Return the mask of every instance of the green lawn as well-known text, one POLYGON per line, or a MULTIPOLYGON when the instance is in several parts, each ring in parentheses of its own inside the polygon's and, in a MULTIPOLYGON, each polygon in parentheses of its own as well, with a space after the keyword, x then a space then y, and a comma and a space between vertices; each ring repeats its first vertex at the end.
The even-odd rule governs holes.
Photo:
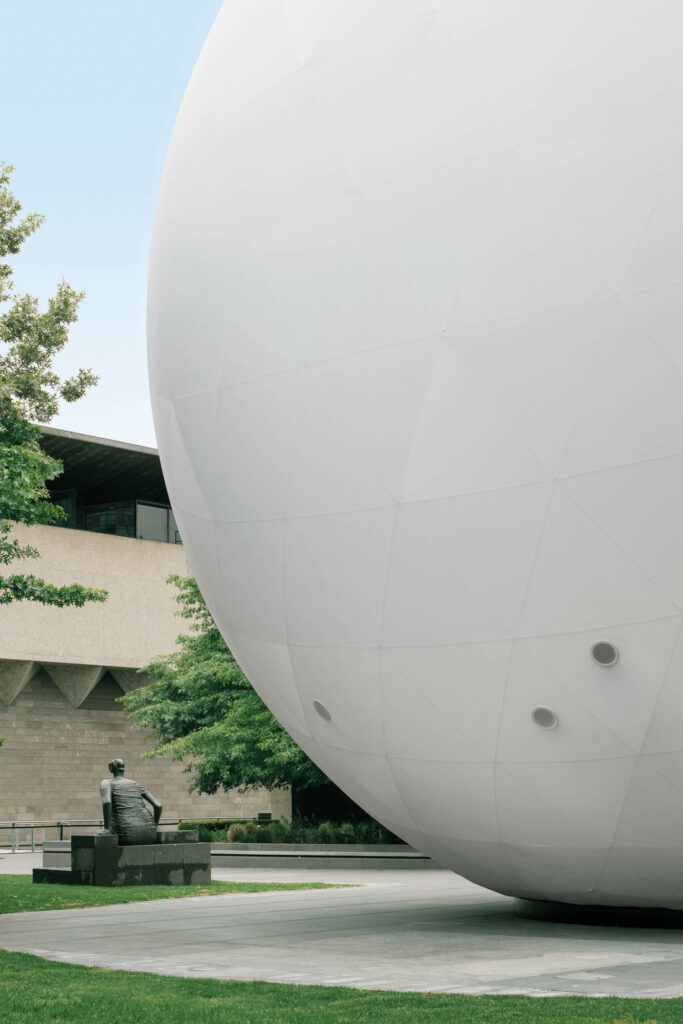
POLYGON ((174 978, 52 963, 29 955, 0 951, 0 1018, 3 1024, 572 1024, 679 1024, 683 1018, 683 1000, 592 999, 580 998, 571 999, 407 994, 347 989, 174 978))
MULTIPOLYGON (((213 881, 205 885, 183 886, 148 886, 102 887, 43 884, 34 884, 29 875, 0 875, 0 914, 34 911, 66 909, 192 896, 259 892, 264 891, 333 888, 338 887, 321 883, 248 883, 213 881)), ((0 1009, 0 1023, 2 1016, 0 1009)))

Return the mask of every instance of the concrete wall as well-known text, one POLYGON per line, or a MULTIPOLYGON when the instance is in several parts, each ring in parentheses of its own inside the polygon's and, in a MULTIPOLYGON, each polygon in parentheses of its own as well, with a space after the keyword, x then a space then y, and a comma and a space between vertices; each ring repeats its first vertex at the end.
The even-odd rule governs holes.
POLYGON ((163 582, 170 573, 189 574, 183 546, 47 526, 17 526, 13 534, 23 543, 33 544, 41 553, 40 559, 13 563, 10 570, 36 574, 55 584, 76 582, 107 589, 110 595, 105 603, 92 603, 80 609, 44 607, 28 601, 0 607, 0 658, 139 668, 157 654, 172 650, 178 633, 182 631, 182 621, 175 616, 174 589, 163 582))
POLYGON ((114 757, 124 757, 128 775, 145 784, 163 803, 165 817, 255 816, 258 812, 270 811, 274 817, 291 816, 290 793, 220 793, 210 797, 187 794, 190 777, 181 764, 168 758, 143 760, 140 755, 154 744, 151 736, 132 722, 115 698, 143 681, 135 672, 154 656, 173 650, 177 634, 186 630, 187 623, 176 616, 175 590, 163 581, 169 573, 189 574, 183 547, 52 527, 17 527, 16 536, 40 549, 41 560, 23 563, 20 570, 35 573, 54 583, 79 582, 108 589, 110 598, 104 603, 73 610, 47 607, 25 602, 0 607, 0 735, 6 738, 0 750, 0 821, 100 818, 99 783, 107 774, 107 762, 114 757))

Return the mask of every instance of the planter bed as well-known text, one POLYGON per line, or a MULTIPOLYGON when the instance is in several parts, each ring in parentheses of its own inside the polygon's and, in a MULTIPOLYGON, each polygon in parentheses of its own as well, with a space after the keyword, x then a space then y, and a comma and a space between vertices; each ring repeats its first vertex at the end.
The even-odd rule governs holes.
POLYGON ((212 867, 237 868, 259 867, 270 868, 343 869, 357 870, 370 869, 426 869, 439 867, 431 859, 408 845, 400 844, 322 844, 230 843, 212 844, 212 867))
MULTIPOLYGON (((374 869, 422 869, 439 868, 436 863, 410 846, 402 844, 313 844, 235 843, 222 842, 211 844, 211 867, 224 869, 237 868, 264 868, 349 869, 353 870, 374 869)), ((70 856, 70 841, 46 841, 43 853, 43 867, 65 867, 70 856)))

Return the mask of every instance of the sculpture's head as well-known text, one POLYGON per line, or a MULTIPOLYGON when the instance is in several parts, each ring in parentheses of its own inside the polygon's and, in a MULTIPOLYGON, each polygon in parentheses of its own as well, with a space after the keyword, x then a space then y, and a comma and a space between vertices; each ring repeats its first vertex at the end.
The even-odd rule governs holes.
POLYGON ((110 761, 108 766, 109 770, 115 777, 124 775, 125 766, 124 761, 120 758, 116 758, 110 761))

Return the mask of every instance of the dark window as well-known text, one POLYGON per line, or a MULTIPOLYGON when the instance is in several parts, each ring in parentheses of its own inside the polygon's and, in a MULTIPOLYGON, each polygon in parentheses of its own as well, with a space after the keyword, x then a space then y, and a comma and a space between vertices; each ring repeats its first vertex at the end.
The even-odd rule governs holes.
POLYGON ((70 489, 54 492, 51 496, 54 503, 62 507, 66 514, 67 518, 54 521, 55 525, 78 529, 84 529, 84 510, 79 499, 78 492, 74 489, 70 489))
POLYGON ((92 506, 85 509, 85 529, 89 531, 109 534, 126 537, 135 537, 136 518, 135 511, 135 503, 131 501, 113 503, 106 505, 92 506))

